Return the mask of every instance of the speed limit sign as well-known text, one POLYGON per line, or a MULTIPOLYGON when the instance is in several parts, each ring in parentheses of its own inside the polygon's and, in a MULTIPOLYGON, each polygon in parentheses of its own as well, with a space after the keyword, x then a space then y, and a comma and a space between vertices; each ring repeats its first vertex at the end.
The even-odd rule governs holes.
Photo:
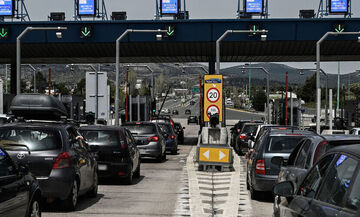
POLYGON ((214 88, 210 88, 207 92, 207 98, 209 102, 213 103, 217 102, 220 98, 220 94, 218 89, 214 88))

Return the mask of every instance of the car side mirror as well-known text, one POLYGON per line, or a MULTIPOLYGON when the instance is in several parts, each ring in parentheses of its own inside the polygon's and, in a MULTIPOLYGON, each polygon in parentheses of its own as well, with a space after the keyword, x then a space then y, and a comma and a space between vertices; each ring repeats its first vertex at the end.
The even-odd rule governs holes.
POLYGON ((18 169, 20 175, 25 175, 29 173, 29 169, 28 165, 24 164, 20 163, 22 164, 19 164, 18 169))
POLYGON ((281 182, 277 184, 273 187, 273 191, 274 195, 276 195, 288 198, 288 197, 292 197, 294 194, 294 189, 293 185, 291 181, 284 181, 286 182, 281 182))

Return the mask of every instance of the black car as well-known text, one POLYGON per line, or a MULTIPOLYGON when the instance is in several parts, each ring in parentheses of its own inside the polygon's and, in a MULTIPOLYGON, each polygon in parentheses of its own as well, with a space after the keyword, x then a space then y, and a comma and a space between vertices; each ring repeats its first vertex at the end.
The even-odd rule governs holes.
POLYGON ((242 128, 240 132, 236 138, 236 143, 235 141, 234 147, 235 151, 240 155, 245 155, 243 154, 247 153, 249 145, 249 139, 254 139, 257 130, 261 123, 245 123, 242 128))
POLYGON ((26 165, 19 165, 10 158, 6 151, 0 148, 0 216, 5 217, 20 217, 24 216, 39 217, 41 216, 41 191, 39 187, 38 183, 35 177, 30 174, 26 165))
POLYGON ((255 143, 253 152, 249 155, 249 159, 247 165, 247 186, 250 191, 252 199, 257 199, 259 192, 264 192, 271 191, 274 184, 276 184, 280 170, 278 164, 273 163, 278 159, 287 160, 290 154, 299 142, 304 138, 308 136, 314 135, 314 133, 310 131, 292 130, 285 129, 283 130, 278 130, 270 129, 255 143))
POLYGON ((80 131, 89 144, 92 149, 97 151, 98 171, 100 178, 120 178, 130 185, 133 181, 133 177, 140 177, 140 153, 137 147, 136 142, 129 130, 122 127, 115 127, 96 125, 81 127, 80 131))
POLYGON ((185 115, 191 115, 191 110, 190 109, 186 109, 185 111, 185 115))
POLYGON ((176 132, 178 136, 178 140, 180 144, 184 144, 184 131, 185 127, 181 127, 183 126, 179 123, 177 122, 175 122, 175 132, 176 132))
POLYGON ((192 123, 198 124, 198 117, 196 116, 189 116, 188 119, 187 124, 190 125, 188 124, 192 123))
POLYGON ((155 158, 158 162, 162 162, 166 160, 166 142, 162 134, 162 132, 157 123, 147 122, 131 122, 129 123, 124 123, 122 126, 130 131, 136 141, 136 143, 142 157, 150 157, 155 158))
POLYGON ((86 142, 82 138, 75 125, 66 121, 54 121, 51 119, 60 119, 59 115, 66 115, 66 110, 59 100, 52 96, 36 94, 28 95, 17 95, 13 100, 10 108, 13 114, 19 118, 22 117, 22 121, 7 124, 0 127, 0 146, 6 149, 9 155, 20 164, 27 164, 31 173, 37 178, 43 196, 49 202, 59 199, 63 201, 64 207, 68 210, 74 210, 78 201, 78 196, 88 193, 89 196, 96 197, 98 188, 97 164, 94 153, 90 149, 86 142), (35 120, 30 118, 43 118, 48 120, 35 120))
POLYGON ((257 120, 240 120, 239 122, 234 125, 235 126, 230 129, 231 135, 231 142, 230 140, 231 146, 235 147, 234 146, 235 143, 236 145, 236 139, 241 131, 241 130, 243 127, 245 123, 263 123, 263 121, 257 120))
POLYGON ((359 144, 356 145, 342 146, 332 149, 328 152, 311 168, 298 188, 294 191, 293 182, 289 181, 281 182, 274 186, 273 193, 277 196, 286 197, 277 207, 278 212, 274 213, 274 216, 279 216, 284 217, 293 216, 316 217, 314 216, 333 217, 337 216, 346 217, 352 217, 359 216, 360 212, 360 151, 359 144))
POLYGON ((308 171, 317 161, 322 155, 330 149, 339 146, 356 144, 360 144, 360 137, 356 136, 344 135, 326 135, 322 136, 318 135, 313 135, 302 140, 293 151, 290 156, 287 162, 280 161, 282 167, 279 176, 278 182, 287 181, 293 181, 294 186, 298 186, 308 171))
POLYGON ((159 126, 164 137, 166 141, 166 150, 171 152, 171 154, 177 154, 178 148, 178 137, 174 129, 170 124, 166 123, 158 123, 159 126))

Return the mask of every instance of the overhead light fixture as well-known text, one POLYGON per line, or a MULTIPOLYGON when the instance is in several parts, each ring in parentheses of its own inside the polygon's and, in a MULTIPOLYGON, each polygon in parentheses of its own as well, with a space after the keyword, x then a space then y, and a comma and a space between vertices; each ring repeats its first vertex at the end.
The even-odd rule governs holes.
POLYGON ((62 39, 62 32, 60 31, 55 33, 57 34, 56 35, 58 39, 62 39))
POLYGON ((360 43, 360 36, 358 36, 358 43, 360 43))
POLYGON ((267 39, 267 35, 266 34, 262 34, 261 37, 261 41, 266 41, 267 39))

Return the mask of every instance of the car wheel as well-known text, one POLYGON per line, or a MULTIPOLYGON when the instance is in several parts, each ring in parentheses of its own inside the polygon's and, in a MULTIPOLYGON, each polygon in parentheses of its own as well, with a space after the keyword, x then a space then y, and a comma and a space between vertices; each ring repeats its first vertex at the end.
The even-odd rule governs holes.
POLYGON ((68 197, 64 202, 65 204, 65 208, 70 211, 71 211, 75 210, 78 200, 78 184, 76 180, 74 180, 70 193, 68 197))
POLYGON ((250 185, 250 187, 249 185, 251 198, 253 200, 257 200, 259 197, 259 192, 257 191, 250 185))
POLYGON ((97 197, 98 191, 98 175, 96 171, 95 170, 94 175, 93 187, 89 192, 89 196, 92 197, 97 197))
POLYGON ((29 208, 30 208, 29 212, 27 216, 30 217, 41 217, 41 211, 40 206, 41 202, 39 198, 40 197, 34 197, 33 200, 32 200, 29 208))
POLYGON ((139 178, 140 176, 140 163, 139 161, 138 166, 134 174, 134 177, 139 178))
POLYGON ((130 171, 128 175, 125 180, 125 184, 130 185, 132 185, 133 181, 133 170, 132 172, 133 169, 131 165, 130 167, 130 171))

